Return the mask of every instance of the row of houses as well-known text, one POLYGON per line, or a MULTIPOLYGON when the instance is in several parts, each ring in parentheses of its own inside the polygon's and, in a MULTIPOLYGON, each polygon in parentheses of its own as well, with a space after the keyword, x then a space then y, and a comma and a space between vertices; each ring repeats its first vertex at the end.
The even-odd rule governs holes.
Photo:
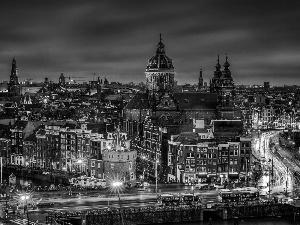
MULTIPOLYGON (((11 129, 11 133, 10 138, 0 138, 1 154, 6 164, 26 166, 51 171, 62 171, 70 173, 79 173, 103 179, 108 176, 112 176, 117 173, 122 177, 126 177, 126 181, 134 181, 136 178, 135 170, 136 152, 130 150, 130 140, 127 134, 115 129, 109 124, 99 124, 81 123, 61 121, 48 122, 34 129, 29 136, 24 136, 25 131, 21 129, 11 129)), ((24 124, 29 122, 22 121, 24 124)))

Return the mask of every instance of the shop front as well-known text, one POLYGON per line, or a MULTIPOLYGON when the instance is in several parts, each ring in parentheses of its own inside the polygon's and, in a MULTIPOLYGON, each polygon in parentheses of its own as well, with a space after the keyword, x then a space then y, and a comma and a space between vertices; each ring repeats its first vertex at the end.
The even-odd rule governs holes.
POLYGON ((198 185, 199 184, 204 183, 209 183, 208 180, 208 175, 205 173, 201 174, 197 174, 196 176, 198 185))

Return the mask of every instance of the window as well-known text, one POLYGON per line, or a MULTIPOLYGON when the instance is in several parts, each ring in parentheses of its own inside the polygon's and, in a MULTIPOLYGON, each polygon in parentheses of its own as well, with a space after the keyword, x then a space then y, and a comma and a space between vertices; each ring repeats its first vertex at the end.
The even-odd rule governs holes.
POLYGON ((91 167, 95 167, 95 161, 91 161, 91 167))
POLYGON ((235 149, 234 152, 234 156, 238 156, 238 150, 235 149))
POLYGON ((114 170, 114 164, 112 162, 111 167, 111 169, 114 170))
POLYGON ((95 170, 91 170, 91 176, 95 176, 95 170))
POLYGON ((188 164, 185 168, 185 172, 189 172, 190 168, 190 166, 188 164))
POLYGON ((101 166, 99 161, 98 164, 98 169, 100 169, 100 165, 101 166))
POLYGON ((131 172, 130 175, 130 180, 134 180, 134 172, 131 172))
POLYGON ((129 162, 129 170, 133 169, 132 168, 132 162, 129 162))

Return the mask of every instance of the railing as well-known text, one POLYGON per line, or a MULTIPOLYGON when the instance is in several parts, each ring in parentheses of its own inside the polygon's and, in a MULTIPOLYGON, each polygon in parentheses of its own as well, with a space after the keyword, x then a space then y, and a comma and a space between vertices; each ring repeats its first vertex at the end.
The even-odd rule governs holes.
MULTIPOLYGON (((86 225, 99 225, 97 224, 108 225, 121 224, 122 218, 123 216, 123 222, 128 225, 137 224, 148 224, 171 223, 177 223, 201 221, 206 211, 201 205, 190 205, 188 206, 181 206, 159 207, 155 206, 143 207, 124 207, 119 210, 119 208, 113 207, 109 207, 102 209, 85 212, 54 212, 48 214, 48 222, 55 222, 66 221, 73 219, 84 221, 86 225)), ((268 203, 252 205, 235 205, 233 204, 213 207, 216 214, 220 216, 224 219, 236 218, 263 217, 292 216, 297 210, 300 211, 300 208, 298 209, 292 205, 268 202, 268 203)))

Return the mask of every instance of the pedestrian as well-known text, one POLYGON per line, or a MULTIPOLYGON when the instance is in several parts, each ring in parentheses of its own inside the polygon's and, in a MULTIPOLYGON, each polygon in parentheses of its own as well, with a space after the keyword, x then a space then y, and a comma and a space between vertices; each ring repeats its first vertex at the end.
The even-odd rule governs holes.
POLYGON ((212 219, 210 217, 208 225, 214 225, 212 223, 212 219))

